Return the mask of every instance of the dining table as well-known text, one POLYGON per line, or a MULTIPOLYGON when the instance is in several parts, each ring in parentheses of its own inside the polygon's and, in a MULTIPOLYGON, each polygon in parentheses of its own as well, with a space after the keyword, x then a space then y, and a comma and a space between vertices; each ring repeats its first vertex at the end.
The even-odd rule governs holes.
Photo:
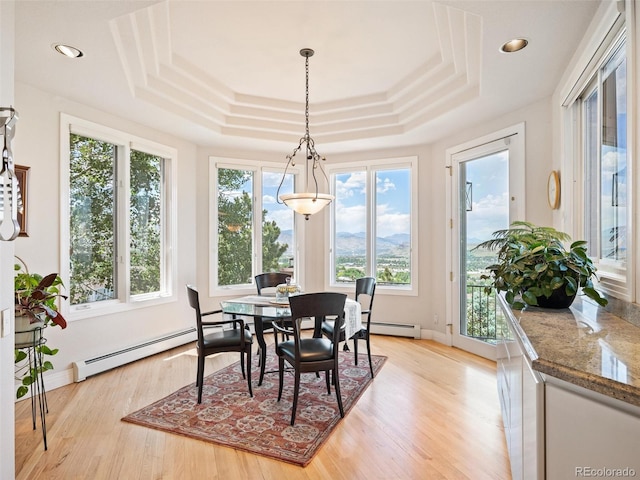
MULTIPOLYGON (((253 321, 255 334, 260 348, 260 374, 258 386, 262 385, 265 373, 266 355, 266 342, 264 336, 264 320, 271 321, 282 321, 291 318, 291 310, 287 300, 276 299, 275 295, 257 295, 253 294, 227 300, 220 303, 222 312, 235 316, 251 317, 253 321)), ((345 338, 349 339, 362 329, 361 304, 347 297, 345 304, 345 338)), ((314 331, 313 335, 317 337, 322 335, 320 331, 314 331)))

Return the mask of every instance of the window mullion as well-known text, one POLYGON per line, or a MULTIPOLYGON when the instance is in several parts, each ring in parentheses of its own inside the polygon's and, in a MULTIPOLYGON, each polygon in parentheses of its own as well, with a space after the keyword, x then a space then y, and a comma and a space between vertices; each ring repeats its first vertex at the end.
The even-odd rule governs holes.
POLYGON ((118 148, 116 167, 117 191, 116 201, 117 221, 116 235, 117 249, 117 285, 118 297, 127 303, 130 301, 130 270, 131 256, 129 247, 131 243, 130 222, 130 163, 131 149, 128 144, 118 148))
POLYGON ((377 171, 373 168, 367 167, 366 199, 367 211, 366 228, 368 241, 366 255, 366 270, 369 276, 376 277, 377 266, 376 251, 376 209, 376 177, 377 171))
POLYGON ((254 175, 253 188, 253 217, 252 221, 253 235, 253 276, 263 272, 262 245, 262 232, 263 228, 262 221, 262 197, 261 192, 263 191, 262 186, 262 169, 255 169, 253 175, 254 175))

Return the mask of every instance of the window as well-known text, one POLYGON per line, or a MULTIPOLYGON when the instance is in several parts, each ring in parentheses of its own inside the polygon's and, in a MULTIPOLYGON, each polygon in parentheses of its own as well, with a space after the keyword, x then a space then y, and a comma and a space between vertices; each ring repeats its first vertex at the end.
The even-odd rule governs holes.
POLYGON ((627 174, 627 82, 625 40, 620 39, 598 68, 597 72, 579 100, 581 106, 583 158, 585 185, 584 192, 584 237, 589 243, 589 254, 597 263, 600 276, 609 279, 602 282, 606 288, 607 283, 624 281, 628 258, 629 231, 628 227, 629 207, 627 196, 629 181, 627 174))
POLYGON ((234 289, 254 289, 254 276, 262 272, 285 271, 290 272, 292 276, 299 277, 295 264, 296 250, 295 220, 293 211, 277 201, 277 191, 281 181, 280 193, 289 193, 293 191, 294 174, 288 173, 283 180, 282 172, 262 166, 253 162, 231 159, 211 158, 210 168, 211 176, 211 226, 211 283, 214 291, 225 290, 225 294, 234 289))
POLYGON ((352 285, 359 276, 375 276, 379 287, 406 293, 417 291, 417 273, 416 253, 413 247, 417 232, 416 199, 417 190, 415 186, 417 175, 415 157, 329 167, 332 191, 336 198, 332 204, 331 253, 331 269, 330 276, 331 286, 352 285))
POLYGON ((73 312, 136 304, 170 297, 175 289, 171 281, 175 267, 171 251, 174 236, 170 173, 176 153, 171 149, 81 120, 64 117, 63 126, 67 133, 68 163, 63 173, 67 206, 63 210, 68 216, 67 236, 69 303, 73 312))

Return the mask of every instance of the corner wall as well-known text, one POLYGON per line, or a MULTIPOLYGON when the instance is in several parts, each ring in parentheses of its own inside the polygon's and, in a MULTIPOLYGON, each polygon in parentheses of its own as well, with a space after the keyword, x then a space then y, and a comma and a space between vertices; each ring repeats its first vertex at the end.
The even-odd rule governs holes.
POLYGON ((53 95, 22 83, 16 83, 16 103, 19 107, 20 120, 15 139, 16 150, 20 152, 18 163, 30 167, 28 178, 28 198, 27 237, 19 237, 15 242, 15 254, 25 260, 30 271, 44 274, 61 271, 60 218, 60 160, 60 116, 61 112, 119 130, 175 148, 178 152, 178 219, 178 242, 175 251, 178 256, 177 265, 178 301, 161 305, 134 309, 116 314, 102 315, 80 320, 70 320, 67 329, 47 328, 48 344, 59 349, 59 353, 51 360, 56 369, 46 373, 48 389, 69 383, 73 380, 71 363, 118 350, 171 333, 194 326, 193 310, 188 307, 184 285, 195 280, 196 272, 196 248, 195 223, 196 196, 193 188, 196 172, 196 146, 171 136, 53 95))

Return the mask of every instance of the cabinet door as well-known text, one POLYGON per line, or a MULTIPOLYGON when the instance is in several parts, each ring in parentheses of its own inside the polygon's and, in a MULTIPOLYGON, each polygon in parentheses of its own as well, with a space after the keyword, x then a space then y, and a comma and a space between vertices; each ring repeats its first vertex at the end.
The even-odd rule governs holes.
POLYGON ((544 384, 539 374, 534 372, 527 361, 522 361, 523 370, 522 381, 522 434, 523 478, 527 480, 542 480, 544 476, 544 384))
POLYGON ((523 445, 522 426, 523 404, 522 378, 523 356, 517 352, 517 342, 513 341, 510 345, 510 359, 506 366, 509 385, 510 405, 510 424, 508 433, 510 446, 509 450, 512 474, 513 480, 519 480, 525 478, 522 473, 523 471, 523 445))
POLYGON ((546 436, 546 459, 547 479, 552 480, 561 480, 580 477, 593 477, 610 478, 635 477, 640 471, 640 415, 622 411, 619 406, 608 405, 603 402, 612 402, 611 398, 600 402, 588 397, 597 395, 592 392, 580 391, 574 386, 575 392, 547 382, 545 388, 546 436))

